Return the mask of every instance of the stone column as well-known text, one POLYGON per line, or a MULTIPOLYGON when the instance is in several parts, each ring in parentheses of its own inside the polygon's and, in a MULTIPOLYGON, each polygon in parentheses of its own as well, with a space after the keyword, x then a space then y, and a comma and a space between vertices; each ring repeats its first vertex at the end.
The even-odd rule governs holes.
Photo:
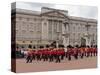
POLYGON ((63 32, 62 30, 63 37, 63 43, 65 47, 68 45, 69 45, 69 27, 68 22, 64 22, 64 23, 62 27, 63 32))
POLYGON ((90 46, 91 44, 91 40, 88 35, 86 38, 86 45, 90 46))
POLYGON ((67 36, 66 41, 65 47, 67 47, 69 44, 69 36, 68 38, 67 36))
POLYGON ((65 47, 66 43, 66 39, 64 35, 63 37, 63 44, 65 47))

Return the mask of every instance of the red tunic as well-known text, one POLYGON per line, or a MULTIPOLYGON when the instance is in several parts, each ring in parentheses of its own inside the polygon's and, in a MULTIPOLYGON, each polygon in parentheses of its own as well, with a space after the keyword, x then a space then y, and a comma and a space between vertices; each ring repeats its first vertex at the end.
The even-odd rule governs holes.
POLYGON ((79 48, 73 48, 73 53, 76 54, 78 49, 79 48))
POLYGON ((64 54, 65 53, 64 48, 61 48, 61 54, 64 54))
POLYGON ((87 52, 91 52, 91 48, 87 48, 87 52))

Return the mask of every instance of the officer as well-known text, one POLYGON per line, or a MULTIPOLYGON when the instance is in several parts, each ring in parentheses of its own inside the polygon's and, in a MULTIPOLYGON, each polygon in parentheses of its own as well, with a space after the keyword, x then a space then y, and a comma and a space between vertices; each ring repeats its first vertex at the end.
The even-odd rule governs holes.
POLYGON ((68 57, 69 62, 71 59, 72 50, 72 46, 68 46, 67 48, 68 54, 67 53, 68 57))

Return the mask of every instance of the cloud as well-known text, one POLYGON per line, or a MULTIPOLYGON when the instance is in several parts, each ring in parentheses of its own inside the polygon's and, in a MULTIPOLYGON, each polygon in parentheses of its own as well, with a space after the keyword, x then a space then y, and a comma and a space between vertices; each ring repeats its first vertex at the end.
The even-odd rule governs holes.
POLYGON ((68 10, 69 15, 74 16, 82 17, 89 18, 97 19, 98 10, 97 7, 91 6, 87 6, 73 5, 55 5, 55 8, 59 8, 64 10, 68 10))
POLYGON ((50 7, 55 6, 53 4, 45 3, 36 3, 26 2, 28 3, 24 2, 17 2, 16 4, 16 8, 26 9, 31 10, 41 11, 41 7, 50 7))
POLYGON ((67 5, 63 4, 65 5, 61 4, 56 4, 42 3, 34 3, 26 2, 28 3, 24 2, 17 2, 16 5, 17 8, 26 9, 30 10, 41 11, 41 7, 48 7, 57 9, 68 10, 68 14, 72 16, 82 17, 89 18, 97 19, 98 14, 98 10, 97 7, 93 6, 87 6, 73 5, 67 5))

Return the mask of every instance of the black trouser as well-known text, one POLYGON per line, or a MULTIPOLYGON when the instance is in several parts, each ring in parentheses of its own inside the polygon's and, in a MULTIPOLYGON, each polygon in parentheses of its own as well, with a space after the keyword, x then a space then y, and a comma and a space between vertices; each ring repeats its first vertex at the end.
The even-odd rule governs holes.
POLYGON ((53 56, 55 60, 57 57, 57 55, 55 54, 53 56))
POLYGON ((65 57, 67 58, 68 57, 68 53, 66 51, 65 53, 65 57))
POLYGON ((78 59, 78 53, 76 53, 75 55, 74 53, 74 58, 77 59, 78 59))
POLYGON ((84 55, 85 56, 87 56, 87 52, 85 50, 84 55))
POLYGON ((32 56, 35 61, 35 55, 33 53, 33 56, 32 56))
POLYGON ((29 63, 31 58, 31 56, 29 54, 26 59, 26 63, 29 63))
POLYGON ((45 57, 46 61, 48 61, 48 57, 47 53, 45 57))
POLYGON ((90 55, 92 57, 93 52, 91 50, 90 55))
POLYGON ((42 54, 42 58, 44 62, 46 60, 45 55, 46 54, 42 54))
POLYGON ((61 55, 57 54, 56 63, 59 62, 60 62, 60 57, 59 56, 61 55))
POLYGON ((90 52, 87 52, 87 57, 89 57, 90 56, 90 52))
POLYGON ((30 62, 31 64, 33 60, 33 56, 30 56, 30 62))
POLYGON ((64 54, 61 54, 61 60, 65 59, 64 58, 64 54))
POLYGON ((97 51, 92 52, 94 53, 94 56, 97 56, 97 51))
POLYGON ((51 53, 49 56, 49 62, 53 61, 53 55, 51 53))
POLYGON ((44 61, 47 61, 48 59, 48 58, 47 54, 44 54, 44 61))
POLYGON ((93 52, 93 56, 95 56, 95 52, 93 52))
POLYGON ((40 55, 39 54, 35 55, 37 56, 37 61, 40 60, 40 55))
POLYGON ((68 54, 68 60, 71 60, 71 54, 68 54))

